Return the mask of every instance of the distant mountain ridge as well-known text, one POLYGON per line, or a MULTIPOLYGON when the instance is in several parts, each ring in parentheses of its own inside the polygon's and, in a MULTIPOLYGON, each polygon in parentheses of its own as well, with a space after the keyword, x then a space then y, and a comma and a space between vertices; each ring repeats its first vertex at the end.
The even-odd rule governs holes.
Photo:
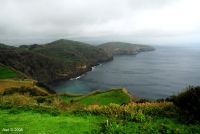
POLYGON ((105 43, 98 46, 103 49, 110 55, 134 55, 140 52, 147 51, 151 51, 156 50, 152 47, 147 45, 134 44, 130 43, 118 42, 107 42, 109 43, 105 43))

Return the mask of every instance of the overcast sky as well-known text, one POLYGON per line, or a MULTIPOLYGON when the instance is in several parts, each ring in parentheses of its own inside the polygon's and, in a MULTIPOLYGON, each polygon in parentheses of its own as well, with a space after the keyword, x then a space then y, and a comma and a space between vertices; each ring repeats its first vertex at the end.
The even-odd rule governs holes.
POLYGON ((0 42, 16 44, 29 43, 37 43, 50 41, 61 38, 65 38, 72 39, 95 42, 114 41, 124 41, 149 44, 183 44, 200 43, 200 0, 0 0, 0 42))

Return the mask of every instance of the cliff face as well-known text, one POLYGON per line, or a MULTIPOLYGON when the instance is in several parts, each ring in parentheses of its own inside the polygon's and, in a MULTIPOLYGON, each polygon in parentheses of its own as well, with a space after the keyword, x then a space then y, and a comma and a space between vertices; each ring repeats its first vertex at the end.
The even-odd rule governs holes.
POLYGON ((39 81, 40 82, 47 83, 52 82, 56 80, 63 79, 69 79, 76 76, 86 72, 90 70, 93 65, 97 65, 101 62, 112 60, 113 57, 107 54, 103 49, 83 43, 69 40, 58 40, 56 41, 42 45, 37 45, 37 44, 29 46, 25 45, 18 47, 9 47, 5 45, 0 45, 0 63, 10 66, 39 81))
POLYGON ((10 66, 22 72, 32 78, 37 80, 41 82, 46 82, 51 81, 55 79, 59 79, 60 77, 60 76, 56 74, 59 72, 61 73, 65 71, 65 65, 60 62, 58 62, 42 55, 36 54, 26 51, 21 51, 19 52, 14 50, 12 51, 1 51, 0 56, 0 63, 4 64, 5 65, 10 66))
POLYGON ((104 52, 105 50, 108 54, 109 55, 134 55, 140 52, 147 51, 151 51, 156 50, 153 47, 145 45, 141 45, 128 43, 118 42, 110 42, 103 44, 99 45, 100 48, 104 49, 104 52))

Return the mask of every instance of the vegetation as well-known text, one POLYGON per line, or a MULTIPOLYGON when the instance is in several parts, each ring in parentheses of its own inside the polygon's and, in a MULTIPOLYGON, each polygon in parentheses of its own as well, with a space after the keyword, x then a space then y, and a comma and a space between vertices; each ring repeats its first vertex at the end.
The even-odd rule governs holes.
POLYGON ((4 95, 11 95, 16 93, 25 94, 30 94, 30 96, 44 96, 48 95, 48 93, 42 90, 38 90, 37 88, 31 87, 33 88, 27 87, 22 87, 18 88, 14 87, 15 88, 10 88, 4 91, 3 94, 4 95))
POLYGON ((176 96, 173 96, 172 99, 173 103, 184 113, 190 117, 188 120, 190 121, 199 120, 200 122, 200 113, 199 115, 200 107, 200 88, 198 85, 197 87, 189 86, 186 90, 186 91, 181 93, 176 96))
POLYGON ((17 77, 17 73, 9 68, 8 67, 0 66, 0 79, 6 79, 13 78, 17 77))
POLYGON ((108 55, 103 49, 85 43, 74 41, 61 39, 53 42, 42 45, 36 45, 38 44, 30 45, 25 45, 18 47, 11 47, 4 45, 0 45, 0 63, 11 67, 15 69, 20 71, 25 74, 40 82, 45 83, 51 82, 55 80, 66 78, 71 78, 81 74, 91 69, 91 66, 95 65, 101 62, 107 61, 112 59, 112 56, 108 55))
MULTIPOLYGON (((90 133, 96 129, 98 129, 98 123, 100 123, 102 119, 98 117, 94 116, 86 116, 88 115, 83 116, 65 115, 53 116, 47 113, 41 113, 30 111, 23 111, 16 109, 15 112, 10 110, 0 110, 0 130, 5 129, 13 128, 17 129, 18 127, 18 132, 12 132, 15 133, 24 133, 28 134, 45 133, 62 134, 66 133, 71 134, 77 134, 90 133)), ((9 132, 5 132, 5 134, 7 133, 9 132)))
POLYGON ((15 70, 15 69, 12 68, 4 65, 0 63, 0 80, 5 79, 22 79, 26 78, 26 76, 20 72, 15 70))
POLYGON ((58 97, 60 100, 65 102, 66 103, 76 103, 84 105, 91 105, 95 104, 100 105, 107 105, 111 103, 120 104, 120 105, 123 104, 129 103, 133 98, 129 95, 126 89, 113 89, 109 90, 103 91, 98 91, 98 90, 91 93, 87 95, 77 95, 63 94, 58 97))
MULTIPOLYGON (((38 53, 43 54, 52 58, 58 59, 67 62, 68 64, 72 64, 75 63, 80 65, 85 64, 89 65, 92 64, 97 64, 98 61, 103 61, 108 59, 106 58, 109 58, 103 50, 94 46, 92 46, 88 44, 76 41, 62 39, 43 45, 36 45, 28 46, 28 50, 38 53)), ((24 46, 20 47, 22 49, 23 47, 24 46)))
POLYGON ((119 122, 109 121, 111 122, 107 124, 107 123, 102 124, 100 132, 102 133, 117 134, 115 133, 126 134, 166 134, 192 134, 199 133, 199 125, 190 125, 188 126, 179 122, 174 119, 162 117, 154 117, 156 118, 146 120, 146 121, 138 123, 139 122, 119 122))
POLYGON ((7 80, 0 80, 0 94, 5 94, 22 93, 29 92, 29 93, 33 92, 33 94, 49 94, 47 93, 53 94, 52 92, 47 89, 43 88, 44 87, 37 86, 37 82, 33 80, 9 80, 5 79, 7 80))
POLYGON ((15 48, 11 46, 10 46, 0 43, 0 50, 9 50, 15 48))
POLYGON ((88 105, 95 104, 103 105, 107 105, 111 103, 120 104, 125 104, 129 102, 130 102, 131 99, 129 95, 128 94, 126 89, 112 89, 114 90, 110 90, 103 92, 95 92, 91 94, 81 98, 79 101, 80 103, 88 105))
POLYGON ((109 133, 113 134, 118 133, 124 133, 128 134, 139 133, 145 133, 149 134, 154 133, 170 133, 168 134, 176 133, 181 134, 196 133, 200 133, 199 124, 185 124, 179 121, 179 115, 176 110, 173 109, 173 105, 169 103, 165 103, 152 103, 142 104, 136 103, 130 104, 126 106, 122 106, 115 104, 111 104, 106 106, 102 106, 92 105, 72 112, 68 111, 63 111, 59 112, 54 109, 50 108, 43 108, 42 105, 39 107, 30 107, 30 105, 27 107, 5 107, 1 106, 0 111, 0 124, 1 130, 4 128, 23 128, 23 133, 61 133, 65 133, 66 131, 69 133, 75 133, 79 134, 86 133, 109 133), (129 111, 125 114, 126 109, 129 111), (158 109, 160 112, 155 113, 158 109))
POLYGON ((163 102, 138 101, 130 97, 130 96, 125 89, 114 89, 102 92, 98 91, 92 93, 85 96, 80 95, 60 94, 48 94, 44 96, 43 94, 35 94, 39 92, 36 90, 28 91, 31 90, 26 88, 18 89, 12 88, 6 90, 0 97, 0 130, 5 129, 14 128, 23 129, 23 133, 63 133, 67 132, 80 134, 85 133, 106 133, 110 134, 123 133, 129 134, 137 133, 158 134, 163 133, 176 134, 200 133, 200 126, 199 122, 187 122, 189 115, 184 113, 175 105, 171 102, 161 101, 163 102))

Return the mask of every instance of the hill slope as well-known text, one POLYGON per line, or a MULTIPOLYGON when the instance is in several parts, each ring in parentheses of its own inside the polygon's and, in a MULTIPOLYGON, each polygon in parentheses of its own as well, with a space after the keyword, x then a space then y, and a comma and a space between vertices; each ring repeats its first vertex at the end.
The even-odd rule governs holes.
POLYGON ((0 81, 2 79, 6 79, 21 78, 22 76, 23 75, 14 70, 8 67, 1 64, 0 65, 0 81))
POLYGON ((47 44, 39 45, 36 44, 28 46, 29 45, 25 45, 18 47, 11 47, 4 45, 5 44, 0 45, 0 63, 12 67, 41 82, 46 83, 51 82, 55 80, 66 78, 71 78, 81 74, 91 69, 92 66, 105 61, 112 60, 112 56, 109 56, 103 49, 80 42, 68 40, 61 39, 47 44))

